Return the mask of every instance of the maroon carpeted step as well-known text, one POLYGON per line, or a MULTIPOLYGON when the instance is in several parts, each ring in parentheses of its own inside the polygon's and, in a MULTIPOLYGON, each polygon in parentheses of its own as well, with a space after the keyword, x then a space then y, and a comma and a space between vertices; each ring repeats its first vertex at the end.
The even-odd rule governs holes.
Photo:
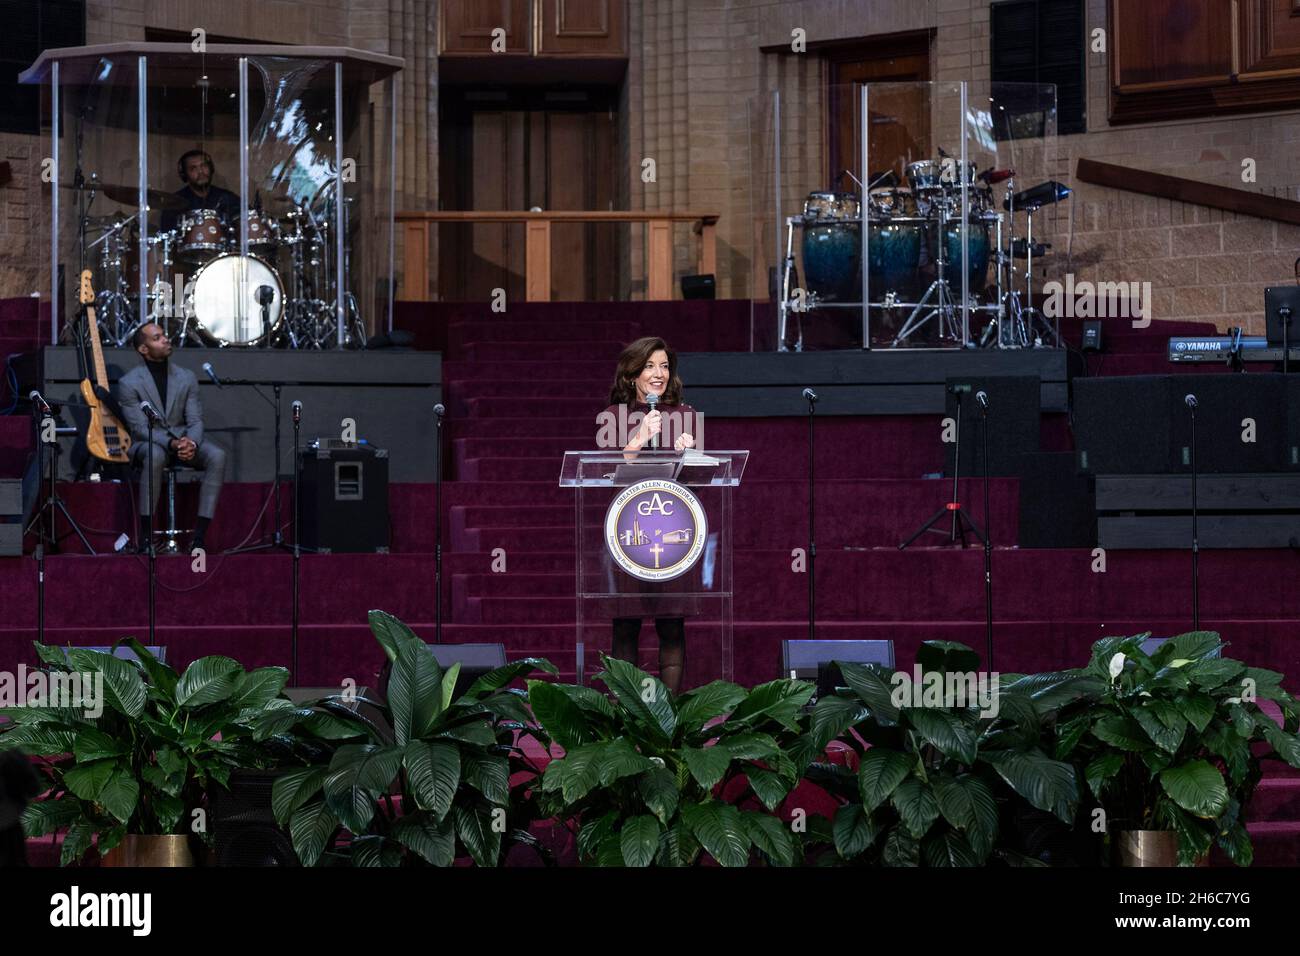
POLYGON ((536 403, 549 401, 557 398, 587 398, 600 395, 608 390, 609 382, 603 378, 588 378, 584 380, 554 380, 550 376, 538 377, 536 368, 533 377, 520 379, 469 379, 446 384, 446 393, 466 401, 487 397, 514 397, 527 401, 532 408, 544 412, 544 406, 539 408, 536 403))
POLYGON ((9 450, 28 451, 34 448, 33 422, 29 415, 11 415, 9 416, 0 416, 0 450, 9 450))
POLYGON ((552 341, 529 343, 505 342, 467 342, 452 354, 464 360, 479 361, 514 361, 531 360, 537 363, 548 363, 552 361, 565 361, 580 357, 598 356, 606 358, 612 370, 622 347, 620 343, 608 340, 584 340, 558 343, 552 341))
MULTIPOLYGON (((523 360, 513 361, 470 361, 448 360, 442 363, 443 382, 449 384, 482 378, 520 380, 537 378, 538 368, 535 362, 523 360)), ((614 372, 611 362, 603 360, 585 360, 579 358, 546 365, 545 374, 557 380, 581 379, 594 381, 601 380, 607 388, 612 381, 614 372)))
MULTIPOLYGON (((542 438, 546 437, 563 438, 570 442, 569 448, 584 449, 592 442, 595 429, 595 414, 589 418, 568 420, 560 418, 540 417, 503 417, 483 419, 459 418, 449 420, 445 426, 446 435, 451 440, 466 438, 542 438)), ((525 402, 520 405, 518 413, 544 408, 545 402, 525 402)))
POLYGON ((603 322, 581 321, 557 322, 519 321, 508 313, 495 315, 493 319, 459 319, 449 327, 448 334, 452 347, 478 342, 484 343, 499 342, 520 344, 584 342, 619 343, 633 340, 642 333, 636 324, 629 321, 607 321, 603 322))

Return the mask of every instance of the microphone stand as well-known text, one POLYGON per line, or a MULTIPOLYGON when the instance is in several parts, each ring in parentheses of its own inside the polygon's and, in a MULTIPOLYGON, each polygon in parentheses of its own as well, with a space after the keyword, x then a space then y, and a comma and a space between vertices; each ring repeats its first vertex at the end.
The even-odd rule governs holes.
POLYGON ((154 511, 157 503, 153 481, 154 435, 154 416, 147 414, 147 487, 149 501, 148 522, 148 539, 146 544, 148 557, 148 573, 149 581, 148 594, 149 646, 157 647, 156 632, 156 551, 154 545, 154 511))
POLYGON ((442 549, 441 526, 442 446, 442 429, 445 410, 438 411, 444 407, 439 405, 435 407, 436 427, 435 452, 435 643, 442 644, 442 549))
POLYGON ((808 578, 809 586, 808 613, 808 640, 815 640, 815 560, 816 556, 815 535, 815 491, 814 474, 815 460, 814 427, 816 395, 810 388, 804 390, 803 396, 808 402, 808 486, 809 520, 808 578))
POLYGON ((1197 486, 1198 480, 1196 453, 1196 408, 1194 396, 1189 406, 1191 429, 1190 457, 1191 469, 1191 504, 1192 526, 1192 606, 1193 630, 1199 630, 1199 566, 1198 517, 1197 486))
MULTIPOLYGON (((274 408, 275 421, 274 436, 274 456, 275 460, 273 476, 274 521, 272 539, 233 550, 227 553, 237 554, 267 550, 290 550, 281 531, 281 491, 280 470, 282 458, 281 430, 282 408, 282 390, 284 386, 301 386, 305 383, 290 381, 264 381, 241 379, 221 379, 221 386, 249 386, 270 405, 274 408), (258 386, 270 386, 274 393, 274 401, 267 399, 258 386)), ((297 490, 295 484, 295 516, 297 490)))
MULTIPOLYGON (((294 434, 293 445, 293 500, 292 535, 293 539, 292 584, 291 664, 291 677, 294 687, 299 686, 299 674, 298 661, 300 614, 300 583, 299 494, 300 474, 299 451, 300 414, 294 416, 293 427, 294 434)), ((279 424, 277 415, 277 434, 279 424)))
POLYGON ((986 400, 980 403, 982 429, 983 478, 984 530, 984 562, 986 621, 986 669, 991 672, 994 668, 993 657, 993 632, 992 609, 991 525, 989 483, 988 414, 988 405, 986 400))

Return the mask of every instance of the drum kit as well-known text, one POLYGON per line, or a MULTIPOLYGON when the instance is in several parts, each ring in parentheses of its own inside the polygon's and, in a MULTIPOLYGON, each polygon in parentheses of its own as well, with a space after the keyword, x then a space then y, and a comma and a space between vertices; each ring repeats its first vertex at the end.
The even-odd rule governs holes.
MULTIPOLYGON (((131 215, 82 216, 80 234, 83 261, 98 272, 95 283, 103 344, 126 346, 139 326, 152 321, 162 325, 176 346, 333 348, 337 343, 332 199, 319 203, 321 211, 288 199, 271 200, 289 207, 278 219, 257 207, 247 211, 247 256, 240 252, 240 223, 213 209, 190 210, 181 198, 161 191, 148 190, 149 208, 131 215), (151 225, 146 241, 147 261, 141 262, 140 221, 151 210, 175 214, 173 228, 157 229, 151 225), (142 268, 146 281, 145 310, 141 315, 139 289, 142 268)), ((345 290, 345 347, 365 347, 366 336, 355 295, 345 290)), ((136 188, 102 183, 92 177, 79 187, 130 207, 138 204, 136 188)), ((349 289, 350 243, 344 243, 344 289, 349 289)))
POLYGON ((866 185, 846 170, 860 192, 810 192, 801 215, 789 217, 778 305, 779 349, 803 351, 805 315, 813 310, 870 309, 871 341, 850 343, 895 348, 902 346, 1023 348, 1060 345, 1057 330, 1032 307, 1033 258, 1046 254, 1049 245, 1033 242, 1033 213, 1070 195, 1070 189, 1054 180, 1017 192, 1014 169, 990 169, 979 174, 975 163, 961 163, 940 150, 940 159, 908 163, 904 182, 891 171, 872 176, 866 185), (794 255, 794 231, 802 232, 803 286, 799 284, 794 255), (1015 236, 1016 212, 1027 212, 1025 237, 1015 236), (866 278, 863 282, 863 223, 867 229, 866 278), (963 321, 963 293, 972 318, 969 329, 963 321), (994 188, 1000 184, 1006 190, 999 210, 994 188), (788 337, 790 317, 796 318, 793 343, 788 337), (976 315, 984 328, 975 334, 976 315))

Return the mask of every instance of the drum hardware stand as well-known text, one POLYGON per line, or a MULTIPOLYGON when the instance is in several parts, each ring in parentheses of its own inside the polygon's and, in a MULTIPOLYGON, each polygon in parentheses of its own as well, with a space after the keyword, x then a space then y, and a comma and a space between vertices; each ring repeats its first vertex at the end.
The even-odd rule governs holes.
MULTIPOLYGON (((291 636, 291 673, 294 686, 298 686, 299 678, 298 656, 300 621, 300 527, 299 523, 300 477, 299 444, 302 402, 295 401, 292 407, 293 429, 293 501, 292 534, 293 539, 292 554, 292 613, 291 636)), ((279 505, 277 498, 277 540, 279 536, 278 514, 279 505)), ((277 411, 277 447, 278 443, 279 417, 277 411)), ((277 461, 277 496, 279 486, 277 461)), ((279 394, 277 387, 277 399, 279 394)))
POLYGON ((990 672, 994 671, 993 654, 993 646, 991 536, 991 526, 989 480, 988 418, 989 402, 987 393, 982 390, 976 393, 976 400, 980 410, 981 424, 981 437, 983 461, 983 499, 985 526, 985 533, 983 537, 986 617, 986 649, 985 668, 990 672))
MULTIPOLYGON (((281 489, 280 470, 282 458, 281 448, 282 389, 286 385, 298 386, 302 383, 274 381, 270 382, 238 379, 222 379, 223 386, 233 385, 250 387, 274 409, 275 422, 274 435, 274 452, 275 462, 273 478, 274 522, 271 540, 235 549, 228 553, 235 554, 272 550, 292 550, 285 541, 281 529, 281 489), (258 386, 269 386, 273 389, 275 397, 273 402, 265 396, 258 386)), ((297 491, 296 465, 295 461, 294 517, 296 549, 297 491)), ((297 428, 295 422, 295 451, 296 455, 297 428)))
POLYGON ((808 403, 808 477, 809 523, 808 574, 809 579, 808 640, 815 640, 815 563, 816 553, 815 540, 814 471, 815 454, 814 435, 815 406, 818 400, 816 392, 810 387, 806 387, 801 394, 808 403))
POLYGON ((957 398, 956 429, 956 444, 954 450, 954 465, 950 500, 936 511, 930 518, 907 539, 899 545, 899 550, 904 550, 914 542, 924 533, 929 532, 947 536, 949 545, 959 540, 963 549, 967 546, 966 535, 968 531, 985 543, 986 537, 961 506, 959 497, 960 457, 962 426, 962 396, 972 388, 968 385, 949 385, 946 390, 957 398), (935 527, 946 516, 951 516, 951 526, 949 532, 935 527))
POLYGON ((435 457, 435 643, 442 644, 442 550, 441 523, 442 451, 443 447, 442 428, 446 409, 442 403, 436 403, 434 409, 436 424, 435 457))
POLYGON ((947 241, 946 232, 949 221, 947 204, 940 201, 938 205, 939 216, 936 246, 936 257, 937 277, 930 285, 890 344, 890 348, 896 348, 906 339, 919 330, 932 318, 938 317, 941 337, 946 333, 956 338, 962 337, 954 330, 953 303, 953 294, 946 277, 947 255, 947 241), (937 302, 923 318, 917 318, 935 294, 937 302))

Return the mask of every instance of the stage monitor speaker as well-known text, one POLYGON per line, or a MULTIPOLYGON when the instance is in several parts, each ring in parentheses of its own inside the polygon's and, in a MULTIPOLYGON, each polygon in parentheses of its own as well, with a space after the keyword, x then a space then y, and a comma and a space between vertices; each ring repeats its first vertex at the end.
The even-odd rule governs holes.
POLYGON ((818 697, 834 693, 834 687, 843 685, 843 677, 835 662, 868 663, 878 664, 892 671, 895 665, 894 647, 892 640, 786 640, 782 642, 781 671, 784 677, 803 680, 816 680, 818 687, 818 697))
POLYGON ((1039 452, 1021 457, 1019 465, 1019 528, 1018 543, 1020 548, 1095 548, 1097 537, 1095 502, 1095 481, 1093 476, 1080 472, 1074 452, 1039 452))
POLYGON ((272 805, 273 783, 286 771, 240 770, 231 773, 228 789, 215 787, 210 791, 213 844, 213 863, 218 866, 296 866, 301 865, 288 832, 276 823, 272 805))
MULTIPOLYGON (((1143 641, 1140 649, 1149 656, 1155 653, 1156 650, 1170 638, 1164 638, 1150 637, 1143 641)), ((1221 652, 1222 648, 1217 648, 1209 655, 1213 658, 1219 658, 1222 656, 1221 652)))
POLYGON ((1300 375, 1286 375, 1287 427, 1287 437, 1283 455, 1285 470, 1291 471, 1300 470, 1300 375))
POLYGON ((365 445, 322 439, 300 452, 299 536, 304 548, 321 553, 346 553, 387 552, 389 547, 388 452, 365 445))
POLYGON ((1283 375, 1271 373, 1171 376, 1167 430, 1173 443, 1173 473, 1190 473, 1190 414, 1184 398, 1189 394, 1197 395, 1197 472, 1204 474, 1236 474, 1281 472, 1289 467, 1287 384, 1283 375))
POLYGON ((1174 460, 1169 429, 1170 376, 1119 376, 1074 379, 1073 427, 1080 470, 1093 474, 1162 474, 1170 472, 1174 460))
MULTIPOLYGON (((988 394, 990 405, 988 416, 989 473, 993 476, 1014 476, 1021 456, 1039 451, 1041 403, 1041 380, 1036 376, 969 376, 948 378, 946 385, 945 415, 955 420, 960 399, 962 416, 960 469, 963 477, 976 478, 983 476, 982 423, 975 395, 982 390, 988 394)), ((953 474, 957 444, 952 441, 945 446, 946 457, 945 472, 949 477, 953 474)))
POLYGON ((714 300, 716 296, 715 276, 711 274, 704 274, 700 275, 689 275, 681 277, 681 287, 683 300, 714 300))

